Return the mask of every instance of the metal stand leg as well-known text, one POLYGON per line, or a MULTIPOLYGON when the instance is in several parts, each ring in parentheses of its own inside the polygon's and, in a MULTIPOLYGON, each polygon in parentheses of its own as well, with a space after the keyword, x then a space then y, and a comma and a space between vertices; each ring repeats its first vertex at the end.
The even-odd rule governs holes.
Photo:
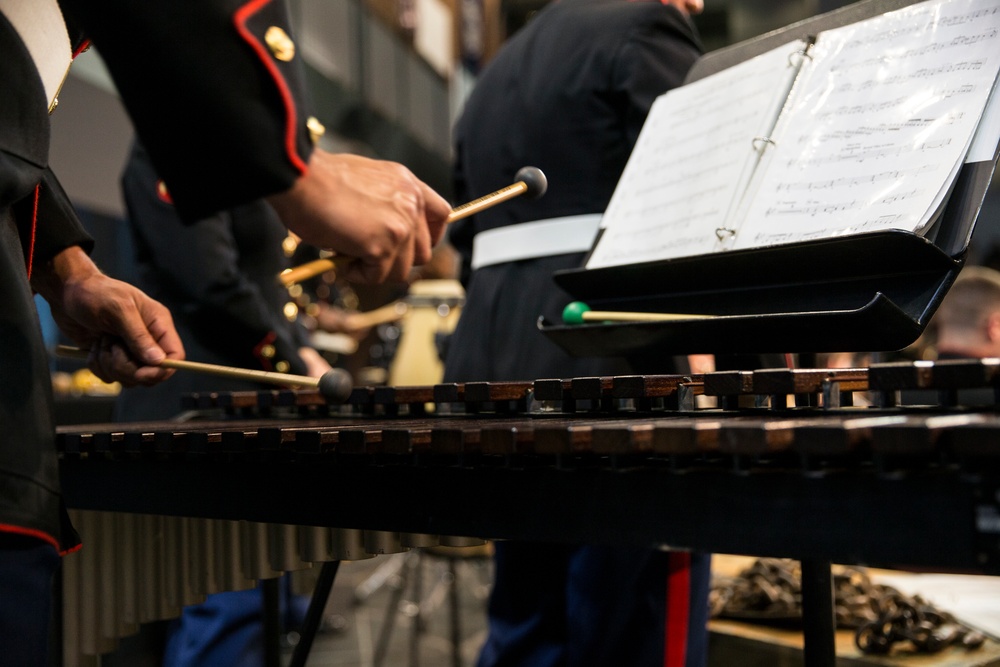
POLYGON ((459 608, 460 603, 459 596, 459 588, 457 566, 457 559, 449 556, 448 561, 448 569, 450 577, 449 599, 451 623, 452 659, 452 667, 462 667, 462 658, 461 654, 462 634, 460 619, 461 614, 459 608))
POLYGON ((804 560, 801 562, 802 580, 802 596, 804 643, 804 664, 808 667, 834 667, 836 663, 834 593, 830 561, 804 560))
POLYGON ((265 667, 280 667, 280 636, 281 630, 279 609, 280 605, 279 596, 279 578, 261 580, 262 596, 262 635, 265 667))
POLYGON ((300 639, 296 645, 288 667, 304 667, 316 634, 321 624, 326 605, 341 561, 331 561, 323 564, 320 572, 300 634, 300 639))
POLYGON ((410 639, 410 667, 419 667, 420 661, 420 641, 423 630, 424 621, 422 608, 423 588, 423 553, 418 550, 413 567, 412 591, 413 601, 413 612, 410 639))
POLYGON ((401 571, 402 582, 392 593, 390 600, 386 608, 385 615, 376 645, 373 660, 374 667, 381 667, 388 652, 391 636, 395 623, 395 617, 399 613, 400 603, 404 594, 407 582, 406 576, 411 567, 410 560, 415 554, 407 552, 403 560, 403 567, 401 571))
POLYGON ((368 598, 382 588, 395 577, 401 577, 404 569, 407 565, 411 554, 407 551, 382 557, 383 563, 359 585, 354 589, 354 603, 359 604, 365 602, 368 598))

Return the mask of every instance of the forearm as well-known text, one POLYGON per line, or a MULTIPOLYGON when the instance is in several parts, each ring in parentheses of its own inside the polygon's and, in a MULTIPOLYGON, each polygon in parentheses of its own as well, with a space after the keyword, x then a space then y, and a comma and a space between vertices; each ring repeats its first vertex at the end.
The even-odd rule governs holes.
POLYGON ((47 261, 35 266, 31 278, 31 287, 40 295, 54 308, 60 308, 64 306, 66 289, 70 285, 79 283, 100 274, 100 270, 83 249, 78 246, 70 246, 55 255, 47 261))
POLYGON ((158 365, 165 358, 184 359, 184 350, 167 309, 134 287, 104 275, 80 247, 70 246, 52 256, 32 277, 32 287, 50 303, 52 315, 62 332, 77 344, 90 350, 89 367, 104 381, 119 381, 129 386, 136 384, 153 384, 169 377, 173 372, 158 365))

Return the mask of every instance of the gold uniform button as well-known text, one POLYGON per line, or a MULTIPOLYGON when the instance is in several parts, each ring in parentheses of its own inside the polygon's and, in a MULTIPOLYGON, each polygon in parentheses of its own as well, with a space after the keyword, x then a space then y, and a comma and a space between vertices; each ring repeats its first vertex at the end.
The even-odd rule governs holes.
POLYGON ((281 28, 277 26, 272 26, 267 29, 264 38, 274 57, 278 60, 285 62, 291 61, 295 55, 295 44, 286 32, 281 28))
POLYGON ((287 320, 293 321, 297 318, 298 314, 298 307, 294 302, 289 302, 285 304, 283 309, 283 313, 287 320))
POLYGON ((172 199, 165 183, 162 179, 158 179, 156 183, 156 189, 157 197, 162 201, 169 204, 172 204, 172 199))
POLYGON ((317 144, 326 131, 325 127, 316 117, 310 116, 307 120, 306 124, 313 144, 317 144))
POLYGON ((290 368, 289 362, 283 360, 276 363, 275 366, 276 371, 283 373, 287 373, 290 368))
POLYGON ((265 358, 270 358, 274 357, 276 353, 276 348, 272 345, 264 345, 260 351, 260 355, 265 358))

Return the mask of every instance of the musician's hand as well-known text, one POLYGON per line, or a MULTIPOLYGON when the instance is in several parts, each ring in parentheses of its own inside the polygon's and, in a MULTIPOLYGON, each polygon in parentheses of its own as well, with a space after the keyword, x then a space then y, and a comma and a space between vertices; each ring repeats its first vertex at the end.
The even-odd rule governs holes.
POLYGON ((323 331, 331 333, 341 333, 359 342, 368 335, 372 326, 366 322, 364 316, 357 311, 344 309, 337 306, 319 302, 315 318, 317 328, 323 331))
POLYGON ((412 267, 430 261, 432 248, 442 238, 450 206, 444 199, 400 164, 346 154, 333 154, 317 149, 312 154, 307 173, 288 191, 269 197, 271 203, 290 230, 307 242, 353 259, 344 274, 347 279, 367 283, 404 280, 412 267))
POLYGON ((333 368, 322 356, 318 351, 310 347, 300 347, 298 350, 299 355, 306 367, 306 375, 317 378, 321 377, 333 368))
POLYGON ((56 325, 80 347, 91 350, 87 365, 104 382, 117 381, 126 386, 155 384, 171 376, 175 371, 157 366, 165 358, 184 359, 184 350, 168 309, 135 287, 102 274, 82 249, 73 246, 62 252, 32 277, 32 285, 49 302, 56 325))

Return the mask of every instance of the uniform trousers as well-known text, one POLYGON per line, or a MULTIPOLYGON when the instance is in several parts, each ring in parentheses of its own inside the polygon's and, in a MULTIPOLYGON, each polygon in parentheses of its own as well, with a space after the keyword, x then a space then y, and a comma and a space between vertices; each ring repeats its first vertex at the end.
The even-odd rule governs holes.
POLYGON ((490 601, 490 636, 480 655, 479 667, 608 667, 620 665, 666 665, 664 640, 677 646, 680 639, 686 639, 685 665, 704 665, 707 658, 707 607, 710 554, 690 554, 689 599, 681 613, 687 620, 672 618, 667 602, 670 597, 670 553, 646 548, 559 545, 516 542, 497 542, 495 546, 495 589, 490 601), (675 636, 678 626, 687 637, 675 636))
MULTIPOLYGON (((263 634, 263 592, 259 586, 253 589, 209 595, 203 603, 186 607, 180 618, 172 622, 163 660, 163 667, 211 667, 237 664, 242 667, 262 667, 265 663, 265 638, 263 634)), ((309 603, 309 596, 291 596, 290 579, 286 574, 279 581, 279 613, 287 629, 300 626, 309 603)))
POLYGON ((14 534, 0 534, 0 637, 18 637, 18 641, 8 643, 2 647, 3 656, 0 663, 10 667, 38 667, 48 664, 49 629, 53 608, 53 579, 61 559, 53 546, 36 538, 14 534))

